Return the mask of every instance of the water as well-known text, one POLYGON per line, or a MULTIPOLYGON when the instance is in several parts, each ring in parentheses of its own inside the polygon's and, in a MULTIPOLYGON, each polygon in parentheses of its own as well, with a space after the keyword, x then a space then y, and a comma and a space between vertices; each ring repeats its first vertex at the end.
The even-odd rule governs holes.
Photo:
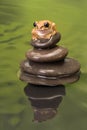
POLYGON ((87 130, 87 84, 87 65, 86 61, 87 51, 87 43, 86 45, 87 38, 86 34, 87 22, 86 11, 87 13, 87 0, 80 1, 58 0, 46 0, 42 1, 38 0, 21 0, 17 1, 9 0, 0 0, 0 130, 30 130, 28 129, 35 130, 40 129, 44 130, 44 128, 48 130, 58 129, 63 130, 87 130), (25 52, 30 48, 29 41, 31 38, 31 33, 32 25, 33 21, 38 20, 47 19, 54 21, 57 25, 59 31, 62 35, 62 39, 59 44, 69 49, 69 57, 73 57, 78 60, 81 64, 81 72, 82 72, 80 80, 78 82, 71 85, 66 85, 65 88, 65 94, 64 94, 57 110, 58 111, 55 117, 44 122, 40 123, 36 123, 32 122, 34 118, 32 105, 25 93, 24 90, 26 83, 19 81, 17 74, 19 69, 19 65, 21 61, 25 58, 25 52))

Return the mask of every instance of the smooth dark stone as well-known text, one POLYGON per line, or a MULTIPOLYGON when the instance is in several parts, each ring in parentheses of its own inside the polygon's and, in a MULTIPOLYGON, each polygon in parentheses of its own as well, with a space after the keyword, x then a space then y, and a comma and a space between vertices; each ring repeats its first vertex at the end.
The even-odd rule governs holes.
POLYGON ((64 77, 69 76, 79 71, 80 69, 80 64, 78 63, 79 62, 71 58, 65 58, 65 60, 63 61, 58 62, 44 63, 40 63, 27 60, 24 60, 21 64, 20 66, 21 70, 27 73, 34 75, 42 76, 45 77, 43 76, 52 77, 58 76, 60 77, 64 77))
POLYGON ((68 53, 68 52, 67 48, 64 48, 60 46, 55 46, 54 48, 48 49, 43 50, 45 49, 36 49, 30 50, 26 53, 26 57, 30 60, 37 62, 49 62, 58 61, 64 59, 68 53))
POLYGON ((57 62, 51 63, 53 62, 49 63, 37 63, 30 61, 26 60, 22 62, 20 66, 21 70, 21 72, 20 79, 26 82, 34 84, 43 85, 48 85, 50 86, 62 84, 75 82, 76 81, 79 79, 80 73, 80 64, 75 60, 71 58, 67 58, 63 61, 57 62))
POLYGON ((61 34, 59 32, 54 35, 49 39, 41 39, 35 40, 31 40, 31 42, 30 42, 32 46, 36 47, 34 48, 39 48, 44 49, 49 47, 53 47, 56 43, 60 41, 61 37, 61 34))
POLYGON ((72 83, 75 82, 79 79, 80 75, 80 72, 78 72, 69 76, 68 74, 68 76, 60 77, 56 76, 58 77, 47 77, 43 76, 45 77, 37 75, 32 75, 23 71, 21 71, 20 78, 20 80, 24 81, 28 83, 39 85, 46 85, 53 86, 54 84, 54 86, 62 84, 61 85, 68 83, 72 83))

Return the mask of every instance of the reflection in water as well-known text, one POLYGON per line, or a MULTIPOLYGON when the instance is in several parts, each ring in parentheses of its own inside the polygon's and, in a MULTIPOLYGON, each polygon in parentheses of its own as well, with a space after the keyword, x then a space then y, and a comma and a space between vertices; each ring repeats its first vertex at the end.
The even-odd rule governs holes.
POLYGON ((34 121, 36 122, 40 122, 48 120, 46 119, 50 119, 52 118, 57 114, 57 110, 62 100, 64 95, 65 95, 65 87, 62 85, 54 86, 52 87, 40 85, 41 86, 31 84, 27 84, 27 85, 24 89, 25 94, 27 95, 29 100, 30 100, 34 113, 34 121))

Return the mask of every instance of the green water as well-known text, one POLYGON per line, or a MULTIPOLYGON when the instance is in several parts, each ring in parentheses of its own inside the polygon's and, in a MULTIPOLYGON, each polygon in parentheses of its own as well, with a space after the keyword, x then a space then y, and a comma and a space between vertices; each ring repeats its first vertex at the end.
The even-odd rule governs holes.
POLYGON ((87 130, 87 60, 86 62, 87 56, 87 42, 86 44, 87 38, 87 0, 72 0, 74 1, 68 0, 43 0, 45 1, 37 0, 0 0, 0 130, 45 130, 43 129, 50 130, 87 130), (26 84, 18 80, 17 73, 19 69, 19 64, 25 57, 25 52, 30 48, 29 41, 31 38, 31 33, 32 25, 33 21, 42 19, 48 19, 54 21, 57 25, 58 30, 62 35, 62 39, 60 42, 61 45, 69 49, 69 57, 73 57, 78 60, 81 64, 81 70, 82 72, 80 80, 76 83, 71 85, 66 85, 66 96, 64 97, 59 109, 57 116, 51 120, 41 123, 32 123, 33 115, 32 108, 26 96, 23 91, 26 84))

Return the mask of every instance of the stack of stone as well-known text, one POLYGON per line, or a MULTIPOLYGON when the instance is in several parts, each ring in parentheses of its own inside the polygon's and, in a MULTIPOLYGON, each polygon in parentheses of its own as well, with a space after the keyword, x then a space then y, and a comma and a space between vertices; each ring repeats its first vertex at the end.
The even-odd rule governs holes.
POLYGON ((29 50, 26 54, 26 59, 21 63, 20 68, 21 68, 20 79, 28 83, 39 85, 43 85, 54 86, 62 84, 62 85, 68 83, 72 83, 78 80, 79 79, 80 71, 80 64, 75 60, 71 58, 66 57, 68 53, 68 49, 58 45, 57 44, 60 40, 61 36, 59 32, 57 32, 52 38, 48 39, 31 40, 31 44, 33 47, 33 49, 29 50))

